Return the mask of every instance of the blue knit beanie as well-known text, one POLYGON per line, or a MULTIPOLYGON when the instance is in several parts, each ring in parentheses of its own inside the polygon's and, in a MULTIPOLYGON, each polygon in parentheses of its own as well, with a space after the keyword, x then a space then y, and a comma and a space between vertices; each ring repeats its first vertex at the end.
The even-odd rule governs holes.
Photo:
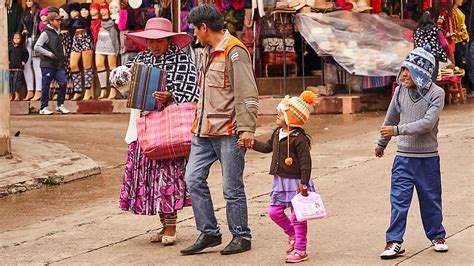
POLYGON ((397 78, 397 83, 401 84, 399 80, 400 78, 401 72, 404 67, 407 68, 418 90, 423 90, 431 85, 431 80, 435 65, 435 60, 434 56, 430 52, 430 46, 426 46, 422 48, 418 47, 411 51, 403 63, 402 63, 400 71, 397 78))
MULTIPOLYGON (((401 68, 397 77, 397 84, 403 84, 400 80, 401 73, 403 68, 407 68, 415 84, 418 93, 424 101, 426 101, 430 105, 438 106, 437 105, 425 98, 423 94, 423 89, 429 89, 432 83, 432 75, 434 70, 435 64, 435 59, 431 52, 430 46, 422 47, 418 47, 411 51, 403 63, 402 62, 401 68)), ((400 92, 400 87, 396 96, 395 107, 400 114, 401 108, 398 96, 400 92)))

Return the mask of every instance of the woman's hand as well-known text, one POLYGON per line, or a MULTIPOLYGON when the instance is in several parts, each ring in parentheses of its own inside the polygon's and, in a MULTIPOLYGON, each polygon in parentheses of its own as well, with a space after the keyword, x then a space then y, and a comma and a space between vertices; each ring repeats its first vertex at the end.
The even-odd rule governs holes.
POLYGON ((165 103, 171 100, 171 93, 167 91, 161 92, 156 91, 153 93, 153 97, 159 101, 165 103))

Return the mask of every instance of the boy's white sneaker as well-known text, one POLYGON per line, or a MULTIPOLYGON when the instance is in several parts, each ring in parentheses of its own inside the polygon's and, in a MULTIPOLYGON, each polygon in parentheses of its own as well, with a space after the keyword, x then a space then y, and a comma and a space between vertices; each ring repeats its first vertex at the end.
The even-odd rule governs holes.
POLYGON ((439 252, 447 252, 448 250, 448 246, 444 238, 440 238, 432 240, 432 243, 434 247, 434 251, 439 252))
POLYGON ((46 108, 41 109, 39 112, 40 115, 52 115, 53 113, 52 111, 45 107, 46 108))
POLYGON ((381 255, 380 254, 381 259, 392 259, 405 252, 405 250, 403 249, 401 244, 396 242, 391 242, 387 243, 385 248, 381 255))
POLYGON ((59 112, 63 114, 68 114, 71 112, 63 105, 61 105, 57 107, 56 110, 58 112, 59 112))

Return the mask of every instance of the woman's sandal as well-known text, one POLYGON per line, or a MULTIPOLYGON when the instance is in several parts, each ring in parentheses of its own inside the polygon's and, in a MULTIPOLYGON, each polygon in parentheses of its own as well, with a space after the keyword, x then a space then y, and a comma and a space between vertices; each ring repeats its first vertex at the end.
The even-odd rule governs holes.
POLYGON ((176 232, 173 236, 169 236, 165 235, 162 236, 162 242, 164 246, 170 246, 175 244, 177 240, 177 235, 176 232))
POLYGON ((152 236, 151 235, 150 242, 153 243, 157 243, 162 242, 162 240, 164 235, 162 233, 158 233, 156 234, 152 236))

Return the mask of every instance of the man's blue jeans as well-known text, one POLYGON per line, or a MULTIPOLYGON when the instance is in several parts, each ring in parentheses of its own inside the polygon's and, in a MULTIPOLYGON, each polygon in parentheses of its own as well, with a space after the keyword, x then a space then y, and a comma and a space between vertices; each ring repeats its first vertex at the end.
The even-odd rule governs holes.
POLYGON ((416 188, 419 202, 422 221, 426 236, 430 241, 439 238, 445 238, 446 233, 442 223, 442 208, 441 191, 440 160, 439 156, 426 158, 416 158, 400 156, 396 156, 392 167, 391 188, 390 200, 391 202, 391 220, 390 225, 386 233, 386 242, 403 242, 403 236, 405 232, 408 212, 411 202, 414 188, 416 188))
POLYGON ((190 155, 186 170, 186 180, 192 200, 193 211, 195 216, 196 226, 199 231, 207 235, 221 235, 219 227, 216 220, 211 196, 207 180, 210 168, 215 161, 220 160, 223 179, 223 191, 226 202, 226 208, 227 220, 230 232, 235 236, 241 237, 250 240, 252 235, 248 226, 248 217, 246 197, 243 178, 245 150, 239 148, 237 142, 238 136, 220 137, 210 137, 208 138, 193 136, 190 155))
POLYGON ((63 69, 47 68, 41 68, 42 74, 42 86, 41 105, 40 109, 48 107, 49 96, 50 86, 53 79, 55 79, 59 85, 57 103, 58 107, 63 104, 64 104, 66 88, 67 88, 67 80, 65 76, 65 73, 63 69))

